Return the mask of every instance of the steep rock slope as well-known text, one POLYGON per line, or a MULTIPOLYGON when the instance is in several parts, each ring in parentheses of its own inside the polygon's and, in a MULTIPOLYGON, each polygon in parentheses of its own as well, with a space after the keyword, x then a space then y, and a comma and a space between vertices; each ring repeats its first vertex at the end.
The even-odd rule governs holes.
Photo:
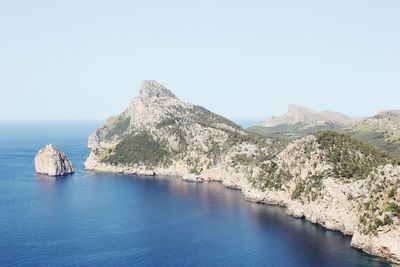
POLYGON ((329 229, 334 229, 353 236, 353 245, 372 254, 384 257, 396 262, 400 262, 400 218, 400 170, 397 159, 377 149, 338 133, 326 132, 307 135, 286 145, 275 140, 248 133, 230 121, 203 108, 182 102, 166 88, 154 81, 144 81, 140 94, 121 115, 110 119, 89 138, 90 155, 85 164, 87 170, 152 175, 163 175, 178 176, 186 180, 195 182, 210 181, 220 181, 226 186, 242 190, 244 197, 251 201, 286 206, 288 213, 322 225, 329 229))

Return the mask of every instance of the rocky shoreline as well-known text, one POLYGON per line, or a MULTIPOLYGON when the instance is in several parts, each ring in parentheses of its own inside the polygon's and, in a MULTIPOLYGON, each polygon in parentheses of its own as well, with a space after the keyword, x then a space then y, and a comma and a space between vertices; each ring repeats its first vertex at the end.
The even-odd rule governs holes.
POLYGON ((227 179, 221 178, 220 174, 227 172, 222 170, 215 170, 204 175, 199 175, 184 173, 179 173, 178 169, 174 167, 165 169, 165 168, 146 169, 145 167, 138 167, 114 166, 98 162, 95 155, 91 154, 85 163, 84 169, 90 171, 108 173, 115 173, 125 175, 135 175, 152 177, 157 176, 168 177, 194 183, 211 182, 218 182, 222 183, 224 187, 241 191, 244 200, 255 203, 270 205, 277 205, 285 208, 288 215, 298 218, 303 218, 312 223, 320 225, 329 230, 339 231, 345 235, 352 236, 351 246, 361 250, 373 256, 380 257, 389 261, 396 266, 400 264, 400 248, 397 242, 400 235, 400 227, 393 229, 385 229, 379 232, 377 237, 362 234, 357 231, 358 218, 352 213, 346 211, 346 208, 354 209, 351 204, 347 203, 346 196, 348 188, 361 187, 362 182, 358 182, 358 185, 345 186, 335 183, 335 179, 326 179, 324 190, 331 190, 336 191, 336 195, 340 194, 341 198, 337 201, 333 199, 325 199, 317 203, 311 203, 303 204, 297 201, 291 200, 290 195, 286 192, 276 192, 270 191, 264 192, 254 189, 249 183, 243 182, 243 179, 227 179))

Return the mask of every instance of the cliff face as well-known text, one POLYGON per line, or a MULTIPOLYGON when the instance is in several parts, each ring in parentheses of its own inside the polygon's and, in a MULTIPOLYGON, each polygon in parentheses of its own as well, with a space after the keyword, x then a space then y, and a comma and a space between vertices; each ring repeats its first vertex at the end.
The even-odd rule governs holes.
POLYGON ((334 133, 320 133, 306 136, 295 141, 286 146, 273 139, 268 139, 246 132, 232 122, 201 107, 182 102, 166 88, 154 81, 144 81, 140 94, 121 115, 110 119, 89 138, 90 155, 85 164, 85 169, 97 171, 150 175, 159 175, 178 176, 188 181, 198 182, 209 181, 219 181, 228 187, 240 189, 247 200, 285 206, 290 214, 354 236, 352 244, 374 255, 385 257, 393 261, 400 261, 400 205, 400 168, 397 164, 397 160, 376 149, 342 135, 334 133))

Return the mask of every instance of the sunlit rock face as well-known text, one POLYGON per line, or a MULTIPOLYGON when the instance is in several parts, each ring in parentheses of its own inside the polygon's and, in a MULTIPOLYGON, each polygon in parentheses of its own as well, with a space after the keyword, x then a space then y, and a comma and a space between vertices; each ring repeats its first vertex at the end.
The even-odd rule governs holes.
POLYGON ((55 146, 50 143, 40 150, 35 158, 35 165, 36 173, 51 176, 61 176, 70 174, 74 173, 74 169, 72 164, 66 155, 55 146))

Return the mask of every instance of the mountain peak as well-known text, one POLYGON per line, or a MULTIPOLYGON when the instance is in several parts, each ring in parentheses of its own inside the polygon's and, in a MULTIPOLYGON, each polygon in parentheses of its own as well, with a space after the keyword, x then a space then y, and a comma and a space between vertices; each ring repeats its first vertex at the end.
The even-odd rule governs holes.
POLYGON ((314 111, 310 109, 300 105, 290 104, 288 107, 288 113, 313 113, 314 111))
POLYGON ((172 92, 163 85, 154 80, 144 80, 142 83, 140 91, 140 97, 143 99, 148 100, 156 98, 165 98, 163 97, 172 98, 177 98, 172 92))

